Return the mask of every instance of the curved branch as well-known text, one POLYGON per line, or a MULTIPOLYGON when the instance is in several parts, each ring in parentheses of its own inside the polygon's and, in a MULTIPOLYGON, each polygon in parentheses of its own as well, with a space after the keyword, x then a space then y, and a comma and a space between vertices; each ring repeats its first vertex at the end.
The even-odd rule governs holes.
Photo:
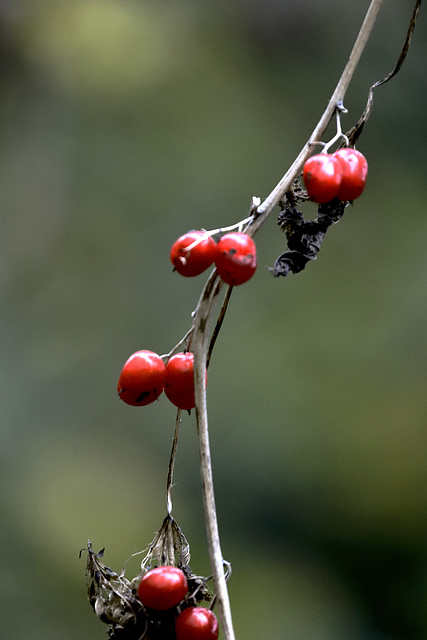
MULTIPOLYGON (((220 541, 215 501, 209 438, 208 420, 205 381, 205 375, 209 344, 209 331, 217 299, 223 284, 214 270, 211 274, 202 293, 193 318, 192 350, 194 354, 194 379, 196 412, 203 500, 210 561, 219 611, 220 624, 224 640, 235 640, 230 605, 220 541)), ((321 137, 336 109, 338 103, 343 101, 345 94, 384 0, 372 0, 345 68, 324 112, 309 139, 290 168, 268 197, 257 207, 255 219, 249 223, 245 231, 251 237, 257 232, 300 172, 304 162, 310 154, 312 143, 321 137)))

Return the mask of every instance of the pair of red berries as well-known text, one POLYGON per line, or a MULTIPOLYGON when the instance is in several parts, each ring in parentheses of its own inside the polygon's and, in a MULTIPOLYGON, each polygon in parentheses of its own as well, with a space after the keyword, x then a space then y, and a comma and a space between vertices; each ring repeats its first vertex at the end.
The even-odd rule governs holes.
POLYGON ((195 407, 194 386, 194 373, 193 369, 194 357, 192 352, 178 353, 170 358, 166 365, 158 354, 148 350, 140 350, 131 355, 124 365, 118 381, 118 392, 121 399, 128 404, 134 406, 145 406, 155 401, 164 390, 167 397, 175 406, 185 410, 190 410, 195 407))
POLYGON ((225 283, 232 286, 243 284, 251 278, 256 270, 257 262, 255 243, 246 233, 234 232, 226 234, 216 243, 210 235, 202 231, 194 230, 185 234, 176 240, 171 249, 170 258, 175 269, 183 276, 190 277, 199 275, 213 264, 215 264, 218 274, 225 283))
MULTIPOLYGON (((188 591, 188 584, 186 576, 181 569, 173 566, 164 565, 148 571, 143 577, 138 587, 138 597, 145 607, 160 611, 165 611, 171 609, 181 603, 188 591)), ((218 640, 218 624, 215 614, 210 610, 200 607, 191 606, 182 610, 175 619, 175 630, 176 640, 218 640)))
POLYGON ((361 195, 366 184, 368 165, 366 159, 359 151, 349 148, 342 148, 332 154, 322 153, 313 156, 306 161, 303 170, 303 179, 310 199, 319 204, 328 202, 335 198, 344 201, 352 201, 361 195))

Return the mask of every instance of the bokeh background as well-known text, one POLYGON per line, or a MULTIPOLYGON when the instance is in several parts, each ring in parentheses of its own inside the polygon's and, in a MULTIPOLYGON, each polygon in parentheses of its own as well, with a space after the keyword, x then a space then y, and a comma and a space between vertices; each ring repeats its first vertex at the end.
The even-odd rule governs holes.
MULTIPOLYGON (((172 272, 168 254, 173 240, 190 228, 216 228, 246 216, 252 195, 265 198, 297 154, 319 118, 341 72, 369 2, 265 0, 1 0, 1 231, 0 235, 1 445, 0 601, 2 634, 10 640, 105 638, 106 630, 90 609, 85 592, 85 556, 77 557, 90 537, 96 550, 106 547, 106 563, 119 571, 130 554, 147 547, 165 514, 165 484, 176 410, 165 399, 138 410, 118 401, 115 385, 123 363, 137 348, 166 353, 186 332, 205 277, 187 280, 172 272)), ((210 366, 208 399, 218 511, 224 555, 234 566, 230 587, 237 637, 303 640, 419 640, 427 638, 427 252, 426 179, 427 21, 422 9, 410 54, 399 76, 376 92, 374 111, 358 144, 371 166, 366 191, 327 236, 317 261, 297 276, 275 280, 267 269, 287 246, 273 216, 257 236, 259 268, 251 283, 236 289, 210 366)), ((403 43, 413 3, 387 0, 347 95, 344 130, 353 125, 363 108, 369 86, 393 68, 403 43)), ((173 514, 190 541, 194 572, 209 575, 201 500, 194 416, 184 416, 176 470, 173 514)), ((130 578, 138 572, 137 558, 127 565, 130 578)), ((315 218, 315 206, 307 204, 304 215, 315 218)))

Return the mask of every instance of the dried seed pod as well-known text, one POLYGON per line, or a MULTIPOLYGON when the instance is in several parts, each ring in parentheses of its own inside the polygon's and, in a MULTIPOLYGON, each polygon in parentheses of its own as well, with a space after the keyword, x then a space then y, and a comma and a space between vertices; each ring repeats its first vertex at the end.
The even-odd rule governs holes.
POLYGON ((119 574, 103 563, 104 549, 97 553, 93 551, 91 542, 86 543, 88 553, 86 571, 87 589, 89 601, 98 618, 108 626, 108 637, 113 640, 165 640, 174 638, 174 629, 175 619, 179 612, 189 606, 195 606, 202 601, 210 602, 213 596, 206 584, 206 579, 193 574, 190 565, 190 548, 185 536, 171 515, 167 515, 149 547, 148 551, 141 564, 141 572, 130 581, 125 576, 125 567, 119 574), (153 566, 171 565, 180 568, 186 576, 188 584, 188 591, 184 599, 180 604, 180 609, 173 607, 165 611, 155 611, 144 607, 137 595, 137 588, 143 577, 153 566))

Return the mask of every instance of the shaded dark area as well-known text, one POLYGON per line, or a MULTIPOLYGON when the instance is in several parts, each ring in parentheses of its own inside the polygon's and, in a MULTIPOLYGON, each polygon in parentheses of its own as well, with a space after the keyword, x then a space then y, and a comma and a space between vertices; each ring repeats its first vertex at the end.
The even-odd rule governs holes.
POLYGON ((290 272, 296 274, 303 270, 308 262, 316 259, 321 247, 327 231, 330 226, 340 220, 348 203, 342 202, 336 199, 330 202, 319 205, 316 219, 312 221, 305 221, 303 215, 294 205, 295 198, 294 194, 285 200, 278 216, 278 224, 285 233, 289 250, 278 257, 271 271, 274 277, 287 276, 290 272))

